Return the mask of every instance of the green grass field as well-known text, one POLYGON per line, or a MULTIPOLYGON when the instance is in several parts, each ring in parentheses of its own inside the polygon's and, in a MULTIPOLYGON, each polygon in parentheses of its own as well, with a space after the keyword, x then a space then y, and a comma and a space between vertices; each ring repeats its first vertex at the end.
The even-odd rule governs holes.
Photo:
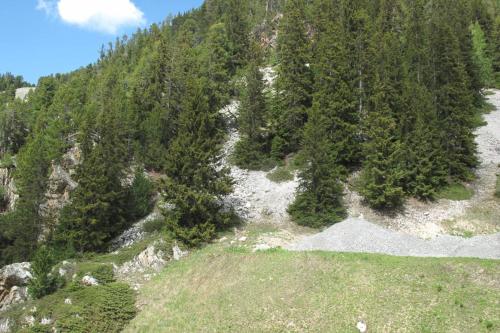
POLYGON ((405 258, 374 255, 321 253, 295 253, 279 250, 253 253, 246 247, 228 247, 217 243, 195 252, 186 259, 171 265, 139 291, 138 300, 142 309, 125 331, 130 332, 357 332, 355 325, 360 318, 368 323, 369 332, 497 332, 500 328, 500 261, 465 259, 437 259, 405 258))

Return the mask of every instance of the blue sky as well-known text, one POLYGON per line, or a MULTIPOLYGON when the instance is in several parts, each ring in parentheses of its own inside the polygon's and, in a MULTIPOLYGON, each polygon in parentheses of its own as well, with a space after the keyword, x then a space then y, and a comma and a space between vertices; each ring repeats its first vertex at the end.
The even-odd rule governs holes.
POLYGON ((23 75, 28 82, 36 83, 39 77, 55 73, 62 73, 70 71, 93 62, 97 59, 101 45, 106 44, 125 33, 131 34, 140 26, 145 27, 152 23, 161 21, 171 13, 176 14, 201 5, 203 0, 0 0, 0 73, 10 72, 17 75, 23 75))

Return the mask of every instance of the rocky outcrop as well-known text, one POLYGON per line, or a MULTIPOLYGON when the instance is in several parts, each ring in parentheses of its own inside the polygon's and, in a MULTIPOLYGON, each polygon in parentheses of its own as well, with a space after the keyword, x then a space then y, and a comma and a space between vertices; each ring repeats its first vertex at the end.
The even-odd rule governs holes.
POLYGON ((122 234, 112 241, 111 248, 112 251, 122 248, 130 246, 142 240, 147 234, 143 228, 145 224, 151 221, 162 218, 161 214, 157 212, 154 212, 149 215, 135 224, 130 228, 123 232, 122 234))
MULTIPOLYGON (((73 178, 76 172, 77 167, 81 161, 81 151, 78 144, 74 144, 74 146, 64 155, 59 163, 52 162, 51 170, 45 195, 45 202, 40 205, 40 215, 55 224, 57 223, 61 210, 70 202, 70 194, 75 190, 78 185, 76 181, 73 178)), ((55 225, 46 225, 42 235, 47 235, 54 226, 55 225)))
POLYGON ((9 318, 0 318, 0 333, 7 333, 11 332, 11 322, 9 318))
POLYGON ((138 273, 143 273, 149 271, 157 271, 161 270, 172 257, 172 253, 167 253, 162 249, 164 242, 159 241, 147 247, 147 249, 142 252, 133 259, 125 263, 121 266, 115 269, 116 275, 126 280, 130 275, 138 273))
POLYGON ((27 99, 28 95, 30 92, 35 90, 37 88, 33 87, 22 87, 24 88, 20 88, 16 89, 15 93, 15 97, 16 99, 20 99, 24 101, 27 99))
POLYGON ((1 210, 11 211, 14 210, 17 201, 19 197, 17 193, 17 189, 13 177, 14 168, 0 168, 0 185, 3 189, 5 193, 3 194, 5 198, 0 198, 0 200, 4 201, 3 207, 0 207, 1 210))
POLYGON ((17 263, 3 267, 0 271, 0 311, 4 311, 14 305, 22 303, 28 299, 27 286, 31 278, 30 267, 30 263, 24 262, 26 263, 17 263))

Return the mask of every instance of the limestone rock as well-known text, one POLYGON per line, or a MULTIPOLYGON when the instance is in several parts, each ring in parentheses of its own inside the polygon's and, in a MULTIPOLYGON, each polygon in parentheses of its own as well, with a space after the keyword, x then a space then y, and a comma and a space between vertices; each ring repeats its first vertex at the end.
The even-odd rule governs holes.
POLYGON ((147 247, 147 249, 142 252, 133 259, 125 263, 119 267, 115 269, 115 274, 125 280, 134 274, 143 274, 149 271, 158 271, 162 269, 172 257, 172 254, 168 254, 160 249, 162 243, 163 242, 159 241, 147 247))
POLYGON ((15 98, 24 101, 27 99, 28 94, 36 89, 35 87, 24 87, 16 89, 15 94, 15 98))
POLYGON ((0 185, 5 191, 5 195, 6 207, 2 207, 8 211, 13 211, 16 203, 19 197, 13 176, 14 168, 0 168, 0 185))
POLYGON ((9 318, 0 318, 0 333, 10 333, 11 331, 11 322, 9 318))
POLYGON ((189 253, 186 251, 182 251, 177 244, 172 248, 173 254, 173 259, 177 261, 181 259, 187 255, 189 253))
POLYGON ((122 234, 112 241, 111 250, 113 251, 122 248, 130 246, 141 240, 145 237, 146 233, 143 229, 144 224, 150 221, 161 218, 162 216, 159 212, 154 212, 149 215, 135 224, 130 228, 124 232, 122 234))
POLYGON ((95 286, 99 285, 99 282, 93 277, 89 275, 85 275, 82 279, 81 282, 83 285, 88 286, 95 286))
POLYGON ((6 310, 13 305, 25 302, 28 298, 27 285, 32 277, 30 271, 30 263, 24 262, 26 263, 17 263, 3 267, 0 271, 0 311, 6 310))

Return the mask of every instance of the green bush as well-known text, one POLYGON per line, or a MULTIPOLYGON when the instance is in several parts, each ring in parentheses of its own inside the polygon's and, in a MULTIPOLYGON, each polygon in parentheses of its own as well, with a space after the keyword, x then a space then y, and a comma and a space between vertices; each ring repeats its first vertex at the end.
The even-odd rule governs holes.
POLYGON ((29 281, 28 289, 30 296, 37 299, 52 293, 58 289, 63 284, 56 274, 51 273, 52 269, 55 264, 55 259, 51 250, 44 246, 37 250, 32 261, 31 267, 31 271, 33 278, 29 281))
POLYGON ((262 145, 253 144, 248 140, 242 139, 236 144, 234 153, 231 158, 233 163, 239 167, 244 169, 251 170, 261 170, 268 171, 277 165, 274 159, 262 152, 263 150, 262 145))
POLYGON ((273 171, 267 174, 267 178, 272 181, 277 183, 291 181, 294 179, 294 175, 285 167, 279 167, 273 171))
POLYGON ((102 265, 90 272, 91 276, 92 276, 98 280, 100 284, 105 284, 115 282, 116 280, 114 276, 113 267, 110 265, 102 265))
POLYGON ((161 218, 157 218, 159 219, 154 219, 146 222, 143 226, 143 230, 148 233, 158 232, 162 230, 166 227, 166 224, 165 219, 161 218))
POLYGON ((129 217, 133 220, 137 220, 144 217, 151 212, 153 206, 153 202, 152 198, 153 194, 153 185, 149 179, 145 175, 141 168, 138 169, 135 175, 134 180, 129 190, 128 196, 129 217))

